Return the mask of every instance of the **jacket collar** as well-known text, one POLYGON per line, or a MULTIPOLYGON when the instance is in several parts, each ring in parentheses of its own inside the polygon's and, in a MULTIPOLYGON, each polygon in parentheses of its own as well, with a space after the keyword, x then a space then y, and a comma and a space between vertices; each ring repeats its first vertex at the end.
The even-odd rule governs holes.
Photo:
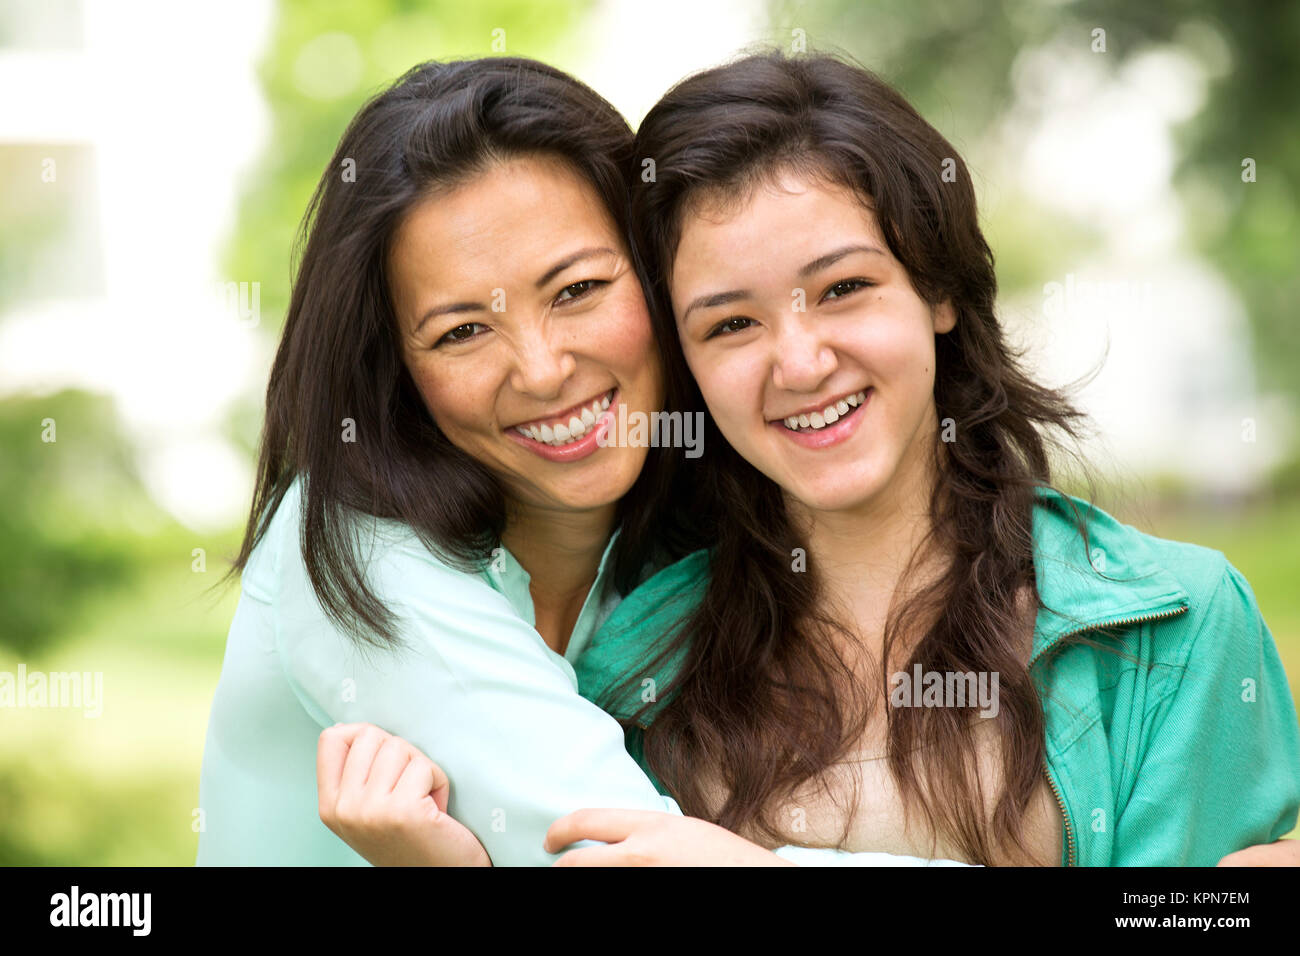
POLYGON ((1041 604, 1036 618, 1031 663, 1066 635, 1114 624, 1177 613, 1190 605, 1189 595, 1155 557, 1145 535, 1085 501, 1040 485, 1036 490, 1033 527, 1035 575, 1041 604), (1089 540, 1086 545, 1076 522, 1085 520, 1089 540))

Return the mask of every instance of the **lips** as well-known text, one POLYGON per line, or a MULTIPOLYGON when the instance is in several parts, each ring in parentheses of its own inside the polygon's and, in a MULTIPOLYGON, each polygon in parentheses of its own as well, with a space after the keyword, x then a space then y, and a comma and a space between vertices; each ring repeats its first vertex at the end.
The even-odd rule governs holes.
POLYGON ((541 424, 505 428, 505 436, 538 458, 557 464, 571 464, 590 458, 600 450, 602 438, 607 433, 618 411, 623 408, 620 391, 616 388, 588 404, 575 407, 593 416, 595 408, 603 408, 600 415, 594 417, 592 425, 588 426, 583 415, 578 417, 579 427, 585 429, 576 436, 571 433, 563 437, 570 430, 568 425, 559 422, 554 429, 544 419, 541 424), (542 440, 549 433, 550 441, 542 440), (540 437, 534 438, 534 432, 540 437))
POLYGON ((790 431, 806 433, 819 430, 835 423, 842 418, 846 418, 865 402, 870 387, 841 397, 819 406, 813 406, 803 411, 778 420, 790 431))
POLYGON ((601 395, 551 416, 512 426, 513 430, 526 439, 555 447, 559 447, 579 440, 589 433, 603 413, 608 409, 617 389, 613 388, 601 395))

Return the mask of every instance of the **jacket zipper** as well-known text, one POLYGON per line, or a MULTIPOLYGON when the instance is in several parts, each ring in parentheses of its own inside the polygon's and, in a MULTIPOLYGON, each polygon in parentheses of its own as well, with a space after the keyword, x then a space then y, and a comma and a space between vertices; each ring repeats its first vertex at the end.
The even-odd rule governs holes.
MULTIPOLYGON (((1090 631, 1130 625, 1174 616, 1186 612, 1189 606, 1182 606, 1153 614, 1090 625, 1070 632, 1061 637, 1049 647, 1042 650, 1031 659, 1027 667, 1031 668, 1047 651, 1055 649, 1062 640, 1090 631)), ((1047 780, 1060 809, 1065 828, 1067 844, 1067 866, 1077 866, 1073 830, 1069 814, 1052 773, 1050 767, 1045 758, 1044 769, 1047 780)))
POLYGON ((1072 867, 1076 865, 1075 850, 1073 831, 1068 811, 1052 776, 1050 767, 1045 760, 1044 769, 1047 780, 1060 809, 1065 828, 1068 854, 1066 867, 1072 867))

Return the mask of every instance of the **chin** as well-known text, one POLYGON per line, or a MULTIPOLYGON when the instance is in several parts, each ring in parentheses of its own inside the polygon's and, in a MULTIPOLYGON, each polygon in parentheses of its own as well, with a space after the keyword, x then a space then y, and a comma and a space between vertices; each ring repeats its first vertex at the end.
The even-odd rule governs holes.
POLYGON ((812 511, 827 513, 853 510, 869 501, 873 497, 872 490, 857 488, 828 488, 824 487, 799 489, 789 494, 804 507, 812 511))
POLYGON ((881 493, 886 483, 881 477, 879 469, 870 462, 861 462, 856 468, 852 466, 828 469, 814 480, 803 479, 787 486, 787 495, 811 510, 822 512, 836 512, 853 510, 867 504, 881 493))
POLYGON ((630 490, 635 481, 636 471, 626 475, 620 473, 608 473, 585 480, 580 480, 551 490, 550 495, 555 500, 574 510, 582 510, 601 507, 617 502, 630 490))

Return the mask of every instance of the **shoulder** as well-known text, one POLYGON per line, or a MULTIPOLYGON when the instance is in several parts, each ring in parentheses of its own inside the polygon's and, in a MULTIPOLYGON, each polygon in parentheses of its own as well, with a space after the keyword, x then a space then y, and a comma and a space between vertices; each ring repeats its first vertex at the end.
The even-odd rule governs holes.
MULTIPOLYGON (((368 584, 383 600, 454 595, 481 600, 487 595, 497 595, 475 570, 459 567, 457 562, 430 549, 413 529, 401 521, 379 518, 356 511, 347 511, 345 527, 350 548, 368 584)), ((264 534, 251 554, 241 580, 243 588, 267 603, 277 603, 288 590, 312 589, 303 553, 303 528, 306 487, 303 475, 296 476, 265 523, 264 534)))
POLYGON ((1087 568, 1119 580, 1133 581, 1167 574, 1188 594, 1201 594, 1216 587, 1229 565, 1224 555, 1219 551, 1192 543, 1161 538, 1123 522, 1098 506, 1081 498, 1040 487, 1037 494, 1033 519, 1036 558, 1043 558, 1071 566, 1087 568))
POLYGON ((1253 594, 1242 573, 1218 550, 1191 543, 1158 537, 1122 522, 1095 505, 1075 497, 1040 489, 1034 513, 1035 562, 1041 599, 1053 612, 1047 620, 1099 625, 1110 622, 1150 623, 1154 640, 1146 650, 1150 663, 1183 664, 1192 652, 1198 636, 1208 629, 1234 624, 1224 640, 1243 640, 1258 630, 1259 611, 1253 594))

